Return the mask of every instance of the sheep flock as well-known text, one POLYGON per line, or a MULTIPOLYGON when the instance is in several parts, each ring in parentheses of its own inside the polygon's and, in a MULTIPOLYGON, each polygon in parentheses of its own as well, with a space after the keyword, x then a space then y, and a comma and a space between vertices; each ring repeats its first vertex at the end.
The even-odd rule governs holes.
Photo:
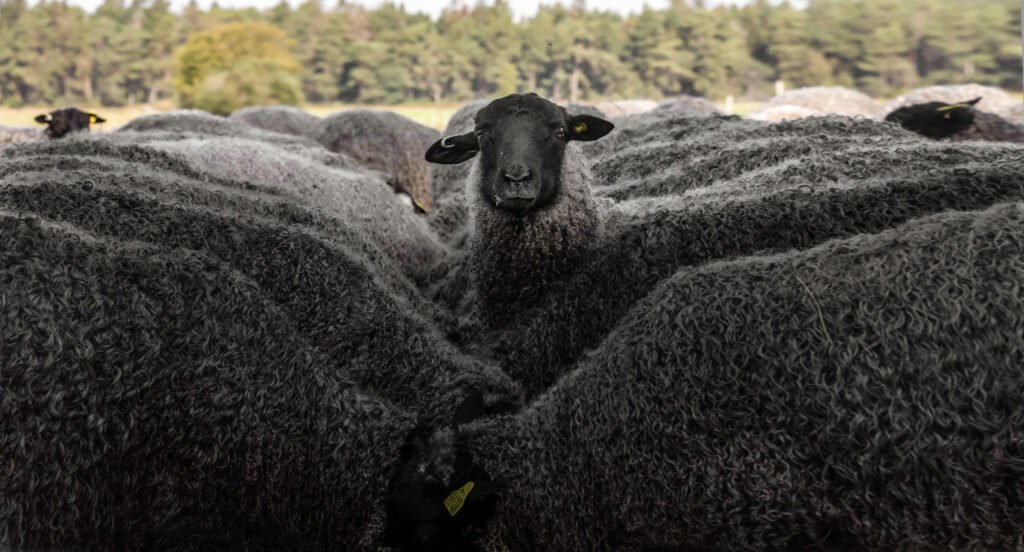
POLYGON ((72 132, 56 140, 19 128, 0 131, 0 550, 344 550, 349 551, 1024 550, 1024 145, 1007 132, 1017 108, 990 90, 973 88, 950 95, 927 89, 886 106, 841 89, 802 91, 750 117, 727 116, 703 100, 682 98, 646 106, 559 106, 534 95, 518 95, 466 104, 440 133, 395 115, 359 109, 319 119, 296 108, 250 107, 225 118, 194 110, 147 115, 109 132, 72 132), (884 119, 889 112, 930 102, 969 118, 974 130, 934 139, 884 119))

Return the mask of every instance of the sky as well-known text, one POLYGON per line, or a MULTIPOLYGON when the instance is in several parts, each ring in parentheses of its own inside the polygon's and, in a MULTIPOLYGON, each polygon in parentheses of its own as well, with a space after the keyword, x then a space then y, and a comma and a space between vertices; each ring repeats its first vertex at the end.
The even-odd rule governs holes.
MULTIPOLYGON (((586 0, 587 7, 592 10, 613 11, 624 15, 642 11, 645 5, 657 9, 663 9, 669 5, 669 0, 586 0)), ((450 5, 450 0, 389 0, 404 5, 407 11, 425 13, 435 18, 439 15, 443 7, 450 5)), ((530 17, 535 14, 540 4, 549 5, 555 3, 569 4, 571 0, 508 0, 516 20, 530 17)), ((230 8, 254 7, 258 9, 270 8, 280 0, 216 0, 221 7, 230 8)), ((68 4, 81 6, 91 13, 103 0, 68 0, 68 4)), ((746 4, 749 0, 705 0, 708 6, 746 4)), ((372 7, 380 5, 384 0, 347 0, 350 2, 372 7)), ((171 0, 172 5, 176 10, 187 4, 188 0, 171 0)), ((473 5, 476 0, 453 0, 460 5, 473 5)), ((201 7, 208 7, 213 0, 197 0, 201 7)), ((324 0, 324 5, 331 6, 335 4, 335 0, 324 0)), ((790 3, 799 6, 806 0, 794 0, 790 3)), ((299 4, 303 0, 287 0, 293 5, 299 4)))

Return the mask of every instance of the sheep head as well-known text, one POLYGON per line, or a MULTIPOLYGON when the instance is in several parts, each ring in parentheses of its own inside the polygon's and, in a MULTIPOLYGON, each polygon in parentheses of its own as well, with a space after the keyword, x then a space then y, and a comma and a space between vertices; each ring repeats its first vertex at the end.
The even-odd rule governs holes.
POLYGON ((50 138, 55 139, 60 138, 72 132, 80 130, 88 130, 91 124, 102 123, 106 120, 93 113, 85 112, 73 107, 58 110, 47 114, 41 114, 34 119, 38 123, 47 125, 45 132, 50 138))
POLYGON ((954 104, 950 104, 942 102, 932 102, 902 107, 893 111, 886 116, 885 121, 894 122, 908 130, 932 138, 947 138, 967 129, 974 123, 974 112, 973 108, 982 98, 977 98, 970 101, 954 104))
POLYGON ((476 552, 474 540, 481 534, 495 506, 495 493, 503 486, 503 482, 495 481, 472 458, 461 437, 454 435, 455 429, 484 415, 506 413, 515 408, 510 402, 499 402, 489 408, 485 406, 482 393, 474 392, 458 407, 448 430, 437 433, 425 423, 418 424, 408 435, 400 453, 400 465, 389 484, 385 501, 387 517, 382 543, 409 552, 427 552, 437 550, 456 552, 476 552))
POLYGON ((520 216, 549 204, 558 196, 561 184, 561 169, 566 146, 571 141, 593 141, 605 136, 615 127, 612 123, 592 115, 571 115, 563 108, 534 94, 514 94, 493 101, 476 114, 474 132, 445 137, 433 144, 426 153, 426 160, 433 163, 454 164, 465 162, 479 154, 481 195, 493 207, 520 216))

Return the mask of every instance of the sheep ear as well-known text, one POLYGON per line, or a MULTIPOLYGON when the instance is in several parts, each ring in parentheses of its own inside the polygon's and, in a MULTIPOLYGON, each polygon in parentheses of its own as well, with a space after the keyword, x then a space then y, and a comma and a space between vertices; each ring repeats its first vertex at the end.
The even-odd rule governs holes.
POLYGON ((48 114, 37 115, 34 120, 38 123, 43 124, 47 124, 52 121, 52 115, 48 114))
POLYGON ((425 156, 425 160, 432 163, 445 164, 457 164, 468 160, 475 156, 479 150, 479 146, 475 134, 471 132, 461 135, 444 137, 433 144, 427 151, 425 156))
POLYGON ((485 414, 485 404, 482 392, 478 391, 474 391, 460 404, 452 418, 452 425, 457 426, 468 423, 485 414))
POLYGON ((968 109, 977 104, 977 103, 983 98, 979 97, 972 100, 960 103, 946 105, 938 108, 937 111, 942 112, 946 112, 954 110, 968 109))
POLYGON ((106 120, 93 113, 87 113, 88 117, 89 115, 89 120, 90 124, 97 124, 106 122, 106 120))
POLYGON ((568 133, 567 140, 588 141, 594 141, 606 135, 614 129, 614 124, 601 118, 589 115, 577 115, 572 117, 567 121, 568 133))

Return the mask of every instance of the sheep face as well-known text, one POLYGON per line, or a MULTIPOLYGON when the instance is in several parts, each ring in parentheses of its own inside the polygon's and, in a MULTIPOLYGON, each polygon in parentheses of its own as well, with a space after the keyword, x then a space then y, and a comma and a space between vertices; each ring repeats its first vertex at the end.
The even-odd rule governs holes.
POLYGON ((55 139, 61 138, 69 133, 80 130, 89 130, 90 124, 106 122, 105 120, 95 114, 82 111, 76 108, 67 108, 36 116, 35 122, 48 125, 45 131, 50 138, 55 139))
POLYGON ((968 102, 956 104, 949 104, 941 102, 932 102, 908 106, 897 109, 888 114, 884 120, 894 122, 906 129, 930 138, 947 138, 968 129, 974 123, 974 113, 973 108, 982 98, 977 98, 968 102))
MULTIPOLYGON (((444 434, 433 440, 431 428, 421 423, 410 432, 400 452, 400 466, 389 484, 385 500, 387 517, 382 544, 409 552, 428 552, 438 550, 454 552, 475 552, 479 549, 472 542, 482 533, 495 505, 495 493, 503 484, 494 481, 471 457, 464 443, 458 438, 451 442, 452 433, 448 433, 447 446, 444 434)), ((455 428, 488 413, 482 394, 475 391, 460 405, 453 418, 451 427, 455 428)), ((504 409, 491 411, 495 413, 508 412, 504 409)))
POLYGON ((426 160, 433 163, 448 164, 463 163, 479 154, 481 196, 493 207, 520 216, 549 204, 558 196, 561 184, 561 169, 566 146, 569 141, 591 141, 603 137, 615 127, 612 123, 591 115, 570 115, 565 109, 534 94, 513 94, 492 102, 477 113, 474 132, 444 138, 434 143, 427 152, 426 160))

